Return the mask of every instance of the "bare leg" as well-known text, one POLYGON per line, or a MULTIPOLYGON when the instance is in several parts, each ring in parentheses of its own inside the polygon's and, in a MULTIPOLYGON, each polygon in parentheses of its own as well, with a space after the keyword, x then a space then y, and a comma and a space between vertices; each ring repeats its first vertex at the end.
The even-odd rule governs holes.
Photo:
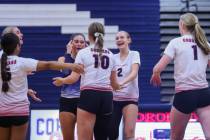
POLYGON ((12 126, 11 131, 11 139, 9 140, 25 140, 27 132, 28 124, 28 122, 24 124, 19 126, 12 126))
POLYGON ((10 140, 10 129, 12 128, 8 128, 0 127, 0 140, 10 140))
POLYGON ((92 140, 93 135, 93 131, 96 119, 96 115, 92 113, 86 111, 82 109, 78 108, 77 111, 77 126, 78 140, 92 140))
POLYGON ((136 121, 138 113, 138 106, 133 104, 130 104, 124 107, 122 112, 123 112, 124 129, 124 132, 125 140, 134 140, 135 136, 135 131, 136 121))
POLYGON ((202 108, 197 109, 196 112, 198 116, 203 130, 206 140, 210 140, 210 118, 209 120, 210 112, 210 105, 202 108))
POLYGON ((179 111, 174 107, 173 106, 170 113, 170 117, 171 133, 170 140, 183 140, 185 132, 186 127, 191 115, 192 114, 185 114, 179 111))
POLYGON ((76 120, 76 116, 72 113, 66 112, 61 112, 59 115, 59 117, 61 125, 62 132, 63 136, 63 140, 74 140, 74 133, 76 120))

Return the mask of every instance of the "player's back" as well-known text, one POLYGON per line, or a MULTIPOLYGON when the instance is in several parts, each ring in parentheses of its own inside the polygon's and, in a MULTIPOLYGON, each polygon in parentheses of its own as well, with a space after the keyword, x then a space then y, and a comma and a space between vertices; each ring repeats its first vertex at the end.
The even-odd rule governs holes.
POLYGON ((91 46, 81 50, 78 54, 76 58, 76 63, 79 63, 84 65, 84 74, 81 75, 81 89, 94 89, 105 90, 109 90, 111 89, 110 84, 110 79, 111 71, 113 70, 114 64, 113 59, 113 55, 111 51, 106 48, 103 48, 101 53, 100 54, 100 50, 92 45, 91 46))
POLYGON ((208 62, 209 56, 204 54, 202 50, 200 49, 191 35, 184 35, 184 36, 174 39, 170 42, 165 51, 165 54, 168 55, 174 59, 175 69, 174 77, 176 82, 176 89, 186 90, 196 88, 201 88, 209 86, 206 80, 206 70, 208 62))
MULTIPOLYGON (((2 87, 0 87, 0 115, 15 115, 19 114, 24 115, 29 113, 28 107, 29 103, 27 96, 28 86, 27 76, 27 72, 35 71, 37 66, 38 61, 33 59, 28 58, 24 58, 16 56, 8 56, 7 61, 8 67, 11 74, 11 79, 12 80, 8 81, 9 88, 8 92, 4 93, 2 90, 2 87)), ((2 85, 3 80, 0 80, 0 85, 2 85)), ((1 75, 0 74, 0 79, 2 79, 1 75)))

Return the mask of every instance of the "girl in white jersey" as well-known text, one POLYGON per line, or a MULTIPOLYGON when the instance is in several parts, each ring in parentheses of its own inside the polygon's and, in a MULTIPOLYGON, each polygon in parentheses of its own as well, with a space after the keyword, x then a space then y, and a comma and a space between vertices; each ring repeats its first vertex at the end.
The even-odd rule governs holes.
POLYGON ((2 36, 1 41, 1 46, 3 50, 3 53, 1 57, 1 63, 0 88, 0 134, 1 140, 24 140, 26 135, 28 125, 29 107, 29 102, 27 96, 28 87, 27 78, 28 71, 37 71, 51 69, 51 70, 70 69, 75 70, 79 72, 82 71, 81 66, 75 64, 67 63, 62 63, 51 61, 39 61, 34 59, 28 58, 18 57, 21 50, 20 40, 14 33, 9 33, 2 36))
MULTIPOLYGON (((74 140, 74 133, 76 121, 76 117, 77 105, 79 101, 80 93, 80 80, 79 80, 75 83, 70 85, 61 83, 55 81, 53 84, 57 86, 62 86, 61 93, 59 109, 59 118, 62 130, 63 138, 63 140, 74 140)), ((59 57, 58 61, 63 63, 66 62, 70 63, 74 63, 78 51, 86 46, 85 36, 84 35, 80 33, 76 33, 71 36, 70 40, 67 45, 67 50, 64 56, 60 57, 59 57)), ((66 76, 70 75, 71 73, 71 71, 67 69, 62 71, 64 78, 58 77, 53 79, 57 79, 59 78, 62 80, 64 80, 66 76)))
POLYGON ((171 131, 171 140, 181 140, 184 138, 185 130, 191 114, 194 110, 198 116, 206 139, 210 140, 210 118, 209 120, 210 112, 210 93, 208 83, 206 80, 206 71, 207 65, 210 65, 210 57, 209 53, 210 51, 210 47, 204 32, 199 24, 198 18, 194 14, 190 13, 185 13, 180 18, 179 25, 179 29, 182 36, 174 39, 170 41, 164 52, 164 54, 160 60, 153 69, 153 74, 151 78, 151 83, 155 85, 160 85, 161 83, 160 74, 170 62, 173 58, 174 62, 174 69, 175 89, 176 93, 174 99, 173 104, 170 115, 171 131))
POLYGON ((123 120, 124 128, 123 132, 124 138, 126 140, 134 140, 135 134, 135 126, 138 113, 138 101, 139 95, 138 78, 138 74, 140 63, 140 56, 138 51, 131 51, 129 48, 130 42, 131 44, 131 39, 130 35, 126 32, 125 31, 121 31, 117 33, 116 38, 116 44, 120 51, 119 53, 114 55, 115 63, 117 71, 117 80, 120 81, 120 85, 124 87, 123 89, 116 91, 113 92, 114 99, 113 106, 114 104, 113 116, 110 129, 110 140, 115 140, 118 138, 119 134, 119 127, 122 116, 123 116, 123 120))
MULTIPOLYGON (((4 30, 3 30, 1 35, 3 36, 4 34, 9 33, 13 33, 17 35, 20 40, 20 44, 23 45, 23 35, 19 28, 15 26, 7 26, 9 27, 5 27, 4 30)), ((35 90, 29 89, 28 90, 28 94, 34 101, 41 102, 41 99, 37 97, 36 92, 35 90)), ((0 57, 2 55, 3 51, 1 51, 0 53, 0 57)), ((29 73, 30 75, 30 72, 29 73)))
MULTIPOLYGON (((104 29, 103 24, 95 22, 90 25, 88 30, 89 40, 92 45, 79 51, 76 57, 75 63, 78 63, 84 66, 84 74, 81 75, 81 83, 80 85, 81 93, 77 111, 77 122, 78 140, 92 140, 93 130, 94 134, 96 140, 107 140, 107 134, 108 124, 111 118, 112 110, 112 101, 113 97, 112 92, 112 87, 115 89, 119 89, 120 87, 116 82, 116 72, 114 68, 114 64, 113 55, 110 50, 109 50, 103 45, 104 29), (95 130, 93 129, 95 125, 95 130)), ((65 84, 71 84, 75 82, 79 79, 80 75, 76 74, 70 76, 63 81, 65 84)))

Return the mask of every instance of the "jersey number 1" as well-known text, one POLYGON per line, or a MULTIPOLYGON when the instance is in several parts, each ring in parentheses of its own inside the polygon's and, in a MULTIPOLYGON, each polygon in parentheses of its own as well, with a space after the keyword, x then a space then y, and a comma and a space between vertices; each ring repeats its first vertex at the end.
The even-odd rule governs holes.
POLYGON ((94 67, 97 68, 98 68, 99 64, 99 58, 101 63, 101 68, 103 69, 107 69, 109 66, 109 57, 104 55, 100 57, 99 56, 98 54, 94 54, 93 57, 95 58, 95 62, 94 67))
POLYGON ((194 60, 198 60, 197 47, 197 45, 194 45, 192 46, 194 55, 194 60))

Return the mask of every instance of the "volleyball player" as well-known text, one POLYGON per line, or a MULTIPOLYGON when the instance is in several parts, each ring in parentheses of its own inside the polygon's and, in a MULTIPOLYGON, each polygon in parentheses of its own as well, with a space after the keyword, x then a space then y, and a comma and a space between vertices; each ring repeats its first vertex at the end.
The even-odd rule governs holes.
MULTIPOLYGON (((23 34, 20 29, 16 26, 7 26, 9 27, 5 27, 2 32, 1 36, 2 36, 7 33, 13 33, 17 35, 20 40, 21 47, 23 44, 23 34)), ((36 91, 32 89, 28 89, 28 95, 35 101, 40 102, 42 101, 38 96, 37 98, 37 93, 36 91)), ((1 49, 0 53, 0 57, 1 56, 3 52, 1 49)), ((29 72, 29 75, 33 73, 29 72)))
POLYGON ((159 62, 155 65, 153 69, 153 73, 151 79, 151 83, 156 86, 160 86, 161 82, 160 74, 171 61, 174 60, 174 68, 175 90, 176 94, 175 94, 170 114, 170 121, 171 127, 170 140, 180 140, 184 139, 185 130, 191 115, 191 113, 195 111, 199 118, 205 137, 205 139, 210 140, 210 118, 209 120, 210 112, 210 92, 207 80, 206 79, 206 71, 207 65, 210 65, 210 56, 209 54, 210 50, 210 46, 203 30, 201 27, 197 16, 191 13, 187 13, 182 15, 181 16, 179 22, 179 29, 182 36, 171 40, 166 48, 162 57, 159 62))
MULTIPOLYGON (((77 122, 78 140, 92 140, 92 137, 97 118, 103 118, 104 124, 108 124, 111 118, 112 110, 112 98, 113 100, 112 88, 115 90, 120 88, 119 84, 116 81, 116 74, 114 62, 113 58, 113 54, 104 45, 104 33, 105 35, 104 26, 100 23, 95 22, 89 25, 88 31, 88 35, 89 39, 91 45, 90 46, 79 51, 76 57, 75 63, 81 64, 84 68, 84 74, 81 75, 81 82, 80 87, 81 93, 77 111, 77 122)), ((107 131, 108 125, 104 125, 96 128, 103 129, 103 133, 101 133, 101 130, 94 132, 95 140, 107 140, 107 136, 108 132, 107 131)), ((75 82, 79 79, 80 75, 73 72, 72 75, 65 79, 65 84, 71 84, 75 82)), ((58 78, 54 80, 59 80, 58 78)))
MULTIPOLYGON (((55 81, 54 82, 53 84, 57 86, 61 86, 62 85, 60 101, 59 113, 59 117, 62 131, 63 136, 63 140, 74 140, 74 133, 76 121, 76 115, 77 105, 79 101, 80 93, 80 81, 79 79, 76 83, 72 84, 63 84, 63 82, 60 83, 55 81)), ((75 63, 74 62, 78 51, 86 46, 86 42, 85 37, 84 35, 80 33, 76 33, 71 36, 70 40, 67 45, 67 50, 64 56, 59 57, 58 61, 61 62, 75 63)), ((66 79, 64 78, 71 74, 71 70, 70 72, 68 69, 62 71, 64 77, 60 79, 62 80, 66 79)))
POLYGON ((1 46, 3 50, 3 53, 1 57, 1 61, 0 90, 0 140, 24 140, 27 132, 29 113, 29 103, 27 95, 28 88, 27 77, 28 71, 54 70, 67 69, 71 69, 78 72, 82 72, 84 70, 79 65, 68 63, 62 63, 51 61, 40 61, 33 59, 20 57, 18 56, 21 50, 20 40, 17 35, 12 33, 8 33, 3 35, 1 39, 1 46))
POLYGON ((124 87, 123 89, 116 91, 112 92, 114 93, 114 99, 113 106, 114 104, 113 115, 110 129, 110 140, 115 140, 118 138, 119 134, 119 127, 122 116, 123 116, 123 136, 125 140, 134 140, 135 138, 135 129, 136 121, 138 113, 138 101, 139 95, 138 78, 138 74, 140 63, 140 56, 138 51, 132 51, 129 47, 131 42, 131 38, 128 32, 124 31, 121 31, 117 33, 116 38, 116 44, 120 51, 119 53, 114 55, 115 63, 117 71, 117 80, 120 81, 120 85, 124 87))

